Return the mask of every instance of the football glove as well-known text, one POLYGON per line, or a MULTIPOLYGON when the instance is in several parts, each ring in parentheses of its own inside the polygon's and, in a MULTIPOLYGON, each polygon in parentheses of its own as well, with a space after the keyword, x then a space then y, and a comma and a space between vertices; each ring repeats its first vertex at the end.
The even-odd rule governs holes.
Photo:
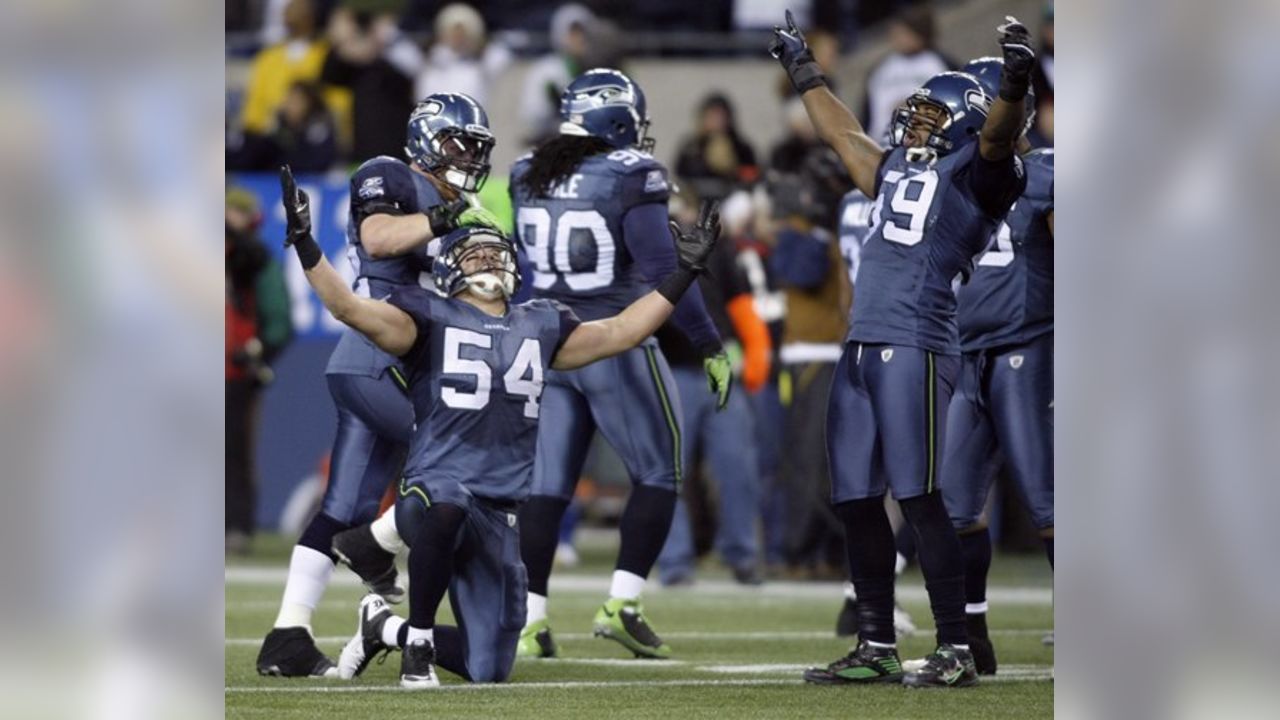
POLYGON ((286 219, 286 228, 285 247, 294 247, 304 270, 309 270, 317 264, 323 255, 311 232, 311 221, 308 194, 298 187, 292 174, 290 166, 285 165, 280 168, 280 180, 282 192, 282 198, 286 219))
POLYGON ((472 207, 461 195, 457 199, 436 205, 424 212, 429 222, 433 238, 441 238, 459 226, 459 217, 472 207))
POLYGON ((482 206, 472 206, 459 213, 455 224, 459 227, 484 227, 503 232, 501 224, 496 215, 482 206))
POLYGON ((702 203, 698 223, 686 232, 673 220, 669 224, 676 246, 678 264, 680 268, 696 273, 703 273, 706 269, 706 261, 713 250, 720 231, 720 221, 717 201, 710 201, 702 203))
POLYGON ((791 11, 787 10, 785 15, 787 24, 786 30, 775 26, 773 39, 768 49, 770 54, 781 63, 798 94, 802 94, 809 89, 827 85, 827 81, 811 50, 808 46, 803 34, 796 25, 791 11))
POLYGON ((704 359, 704 367, 710 391, 717 396, 716 411, 723 410, 727 405, 730 395, 733 377, 731 361, 727 353, 722 349, 704 359))
POLYGON ((1012 16, 1006 16, 1006 22, 997 29, 1004 62, 999 93, 1001 98, 1010 102, 1021 102, 1027 93, 1035 60, 1029 30, 1012 16))

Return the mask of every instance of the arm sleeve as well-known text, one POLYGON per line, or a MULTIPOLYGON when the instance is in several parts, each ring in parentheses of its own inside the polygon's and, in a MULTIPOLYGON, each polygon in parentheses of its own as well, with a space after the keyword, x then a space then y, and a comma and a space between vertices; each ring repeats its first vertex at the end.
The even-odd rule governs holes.
MULTIPOLYGON (((677 269, 676 254, 667 223, 668 217, 666 204, 649 203, 633 207, 623 217, 623 235, 627 248, 647 282, 654 286, 677 269)), ((699 287, 695 283, 683 296, 674 311, 672 322, 701 353, 709 354, 720 349, 721 341, 714 324, 708 313, 699 287)))
POLYGON ((999 161, 988 161, 978 152, 976 143, 972 143, 972 158, 967 167, 967 172, 970 190, 980 206, 989 216, 999 218, 1004 216, 1026 186, 1026 173, 1021 159, 1015 153, 999 161))

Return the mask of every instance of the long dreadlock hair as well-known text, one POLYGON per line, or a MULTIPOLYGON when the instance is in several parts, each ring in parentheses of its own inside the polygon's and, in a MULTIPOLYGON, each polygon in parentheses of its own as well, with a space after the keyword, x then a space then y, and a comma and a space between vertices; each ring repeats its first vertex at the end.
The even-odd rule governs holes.
POLYGON ((546 196, 552 187, 572 174, 586 158, 612 149, 611 145, 599 138, 591 136, 557 135, 535 148, 527 172, 520 178, 519 183, 529 195, 535 197, 546 196))

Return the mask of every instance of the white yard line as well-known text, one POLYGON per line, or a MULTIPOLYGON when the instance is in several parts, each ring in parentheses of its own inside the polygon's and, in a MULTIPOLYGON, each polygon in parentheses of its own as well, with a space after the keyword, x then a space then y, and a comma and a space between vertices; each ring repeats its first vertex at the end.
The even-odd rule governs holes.
MULTIPOLYGON (((758 640, 818 640, 837 639, 830 631, 771 631, 743 632, 687 631, 685 632, 667 632, 662 634, 663 639, 678 640, 699 640, 722 641, 758 640)), ((1017 636, 1024 635, 1041 636, 1053 630, 1048 628, 1041 629, 997 629, 989 631, 992 636, 1017 636)), ((263 638, 257 637, 247 638, 225 638, 225 646, 256 646, 261 644, 263 638)), ((555 637, 561 640, 588 640, 594 637, 592 633, 556 633, 555 637)), ((351 636, 322 636, 314 638, 318 644, 344 644, 351 636)), ((629 659, 617 661, 623 664, 651 665, 654 663, 629 659)), ((933 628, 920 628, 916 636, 926 636, 933 632, 933 628)))
MULTIPOLYGON (((769 582, 757 587, 746 587, 729 580, 700 580, 692 587, 670 589, 651 582, 646 589, 646 596, 677 598, 683 603, 748 598, 757 601, 770 598, 809 599, 835 602, 842 599, 843 584, 835 582, 799 582, 785 581, 769 582)), ((286 567, 242 566, 233 565, 225 568, 224 581, 227 585, 283 585, 287 575, 286 567)), ((994 604, 1052 605, 1052 589, 1047 587, 995 586, 988 588, 988 600, 994 604)), ((588 576, 562 574, 551 578, 552 592, 578 591, 607 593, 611 584, 608 575, 588 576)), ((905 584, 897 588, 897 598, 910 602, 924 602, 928 599, 923 585, 905 584)), ((332 575, 331 584, 344 587, 360 587, 359 579, 350 572, 339 572, 332 575)))

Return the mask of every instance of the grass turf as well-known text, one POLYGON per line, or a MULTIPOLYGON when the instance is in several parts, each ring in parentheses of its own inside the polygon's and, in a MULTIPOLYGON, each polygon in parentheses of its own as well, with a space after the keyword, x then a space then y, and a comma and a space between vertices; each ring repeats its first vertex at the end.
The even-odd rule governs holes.
MULTIPOLYGON (((1042 558, 1035 556, 998 556, 992 571, 993 598, 1000 588, 1031 589, 1029 595, 994 604, 990 622, 1002 673, 969 690, 908 690, 899 686, 813 687, 799 681, 802 666, 826 663, 846 652, 849 643, 831 633, 841 597, 838 584, 774 583, 755 590, 726 584, 724 570, 708 566, 699 573, 700 584, 677 590, 651 590, 646 597, 646 614, 675 651, 672 661, 633 660, 620 645, 590 637, 591 618, 602 601, 617 536, 605 532, 583 543, 583 566, 553 575, 551 618, 562 652, 562 660, 519 660, 507 685, 471 686, 442 671, 442 691, 407 693, 397 689, 399 655, 372 666, 356 681, 262 678, 253 668, 259 643, 275 617, 290 541, 277 537, 259 537, 253 556, 229 561, 226 594, 226 717, 319 718, 394 717, 401 713, 430 713, 438 717, 596 717, 620 715, 641 718, 762 717, 959 718, 1023 718, 1053 716, 1052 649, 1040 643, 1041 631, 1052 628, 1052 608, 1044 597, 1053 580, 1042 558), (557 579, 578 580, 574 589, 556 589, 557 579)), ((362 592, 346 570, 339 570, 312 622, 322 649, 334 658, 355 626, 355 605, 362 592)), ((918 572, 908 571, 902 582, 907 608, 919 622, 929 618, 918 572)), ((922 656, 932 645, 931 631, 901 641, 903 659, 922 656)), ((443 609, 441 623, 448 623, 448 608, 443 609)))

